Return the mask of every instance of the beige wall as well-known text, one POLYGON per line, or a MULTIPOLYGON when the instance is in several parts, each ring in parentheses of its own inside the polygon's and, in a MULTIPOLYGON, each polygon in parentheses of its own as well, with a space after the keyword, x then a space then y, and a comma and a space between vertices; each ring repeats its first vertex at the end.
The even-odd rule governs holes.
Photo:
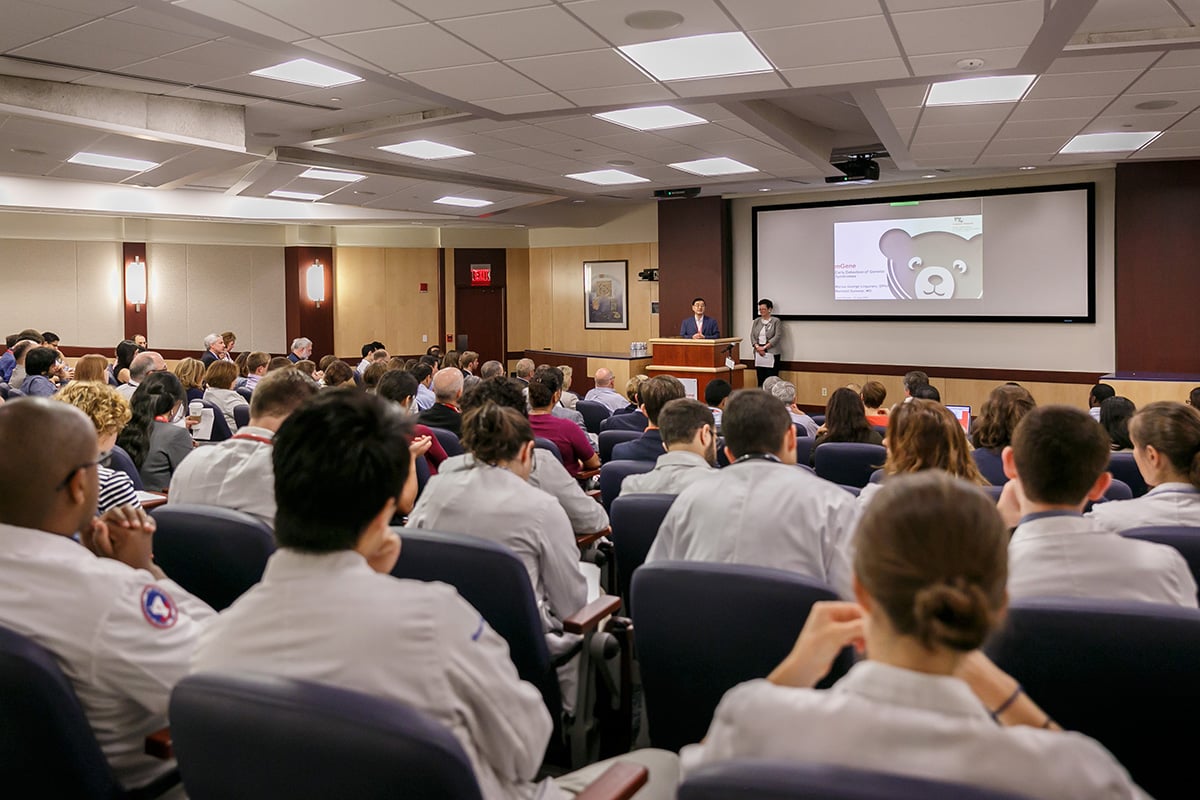
POLYGON ((357 353, 363 343, 375 340, 384 342, 393 354, 421 354, 438 339, 438 249, 433 247, 408 248, 340 247, 335 250, 336 301, 334 311, 335 351, 343 357, 357 353), (420 283, 428 284, 428 293, 419 292, 420 283))

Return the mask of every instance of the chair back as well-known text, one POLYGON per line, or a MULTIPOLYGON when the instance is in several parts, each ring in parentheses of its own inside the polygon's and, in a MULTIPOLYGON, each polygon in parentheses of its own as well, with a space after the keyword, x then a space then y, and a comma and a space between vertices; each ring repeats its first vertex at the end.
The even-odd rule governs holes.
POLYGON ((559 461, 564 463, 562 453, 556 444, 552 441, 543 437, 535 437, 535 447, 538 448, 543 449, 554 454, 559 461))
POLYGON ((607 463, 612 459, 612 450, 616 444, 641 438, 642 432, 629 430, 604 430, 598 434, 598 452, 602 464, 607 463))
POLYGON ((1192 785, 1195 749, 1189 736, 1179 736, 1179 731, 1191 730, 1200 716, 1200 684, 1195 677, 1195 665, 1200 662, 1200 610, 1172 606, 1124 601, 1069 598, 1042 598, 1013 602, 1004 625, 984 648, 997 665, 1017 679, 1042 708, 1064 728, 1087 734, 1105 746, 1151 796, 1175 796, 1181 786, 1192 785))
POLYGON ((233 414, 236 426, 240 429, 249 425, 250 417, 250 409, 248 404, 241 404, 234 407, 233 414))
POLYGON ((880 445, 862 443, 828 442, 817 448, 814 454, 814 466, 818 476, 835 483, 860 487, 866 486, 873 472, 886 462, 886 449, 880 445))
POLYGON ((428 460, 423 456, 415 458, 416 477, 418 488, 418 498, 423 491, 431 476, 430 466, 428 460))
POLYGON ((802 428, 797 425, 797 436, 796 440, 797 446, 797 463, 802 464, 810 464, 811 457, 815 442, 815 437, 805 436, 802 428))
POLYGON ((461 455, 465 452, 458 436, 449 430, 432 426, 428 426, 448 456, 449 457, 461 455))
POLYGON ((459 798, 481 800, 471 764, 457 740, 445 728, 404 703, 327 685, 272 676, 201 673, 183 678, 172 693, 170 708, 173 741, 188 796, 193 800, 310 799, 342 797, 369 800, 389 798, 459 798))
POLYGON ((1003 491, 1003 486, 997 485, 985 485, 980 487, 994 502, 998 502, 1003 491))
POLYGON ((158 526, 152 543, 155 561, 171 579, 218 611, 225 609, 252 586, 261 580, 268 559, 275 549, 273 533, 266 524, 246 513, 213 506, 168 503, 151 512, 158 526))
POLYGON ((826 420, 826 415, 822 413, 817 413, 809 415, 818 426, 823 425, 826 420))
POLYGON ((643 564, 661 525, 677 495, 666 494, 636 494, 614 498, 610 508, 610 522, 617 568, 619 593, 623 601, 625 614, 629 615, 632 609, 630 588, 633 572, 643 564))
POLYGON ((583 417, 587 431, 598 435, 601 431, 601 423, 611 415, 609 408, 603 404, 593 401, 581 400, 577 402, 575 410, 579 411, 583 417))
POLYGON ((221 408, 212 402, 201 398, 197 401, 202 403, 203 407, 212 411, 214 418, 210 438, 206 440, 200 440, 214 443, 224 441, 228 439, 232 436, 228 423, 221 408))
POLYGON ((902 775, 884 773, 828 764, 786 762, 750 759, 707 764, 691 772, 678 789, 677 800, 1000 800, 1023 800, 1017 795, 976 787, 902 775))
POLYGON ((1168 545, 1179 551, 1186 560, 1194 578, 1200 587, 1200 527, 1172 526, 1156 526, 1152 527, 1144 527, 1123 531, 1121 535, 1132 538, 1168 545))
MULTIPOLYGON (((766 677, 792 649, 814 602, 839 599, 834 591, 822 583, 789 571, 735 564, 677 561, 647 563, 634 574, 632 585, 635 642, 639 655, 651 745, 676 751, 705 737, 719 701, 730 688, 748 680, 766 677)), ((848 649, 836 658, 828 678, 819 685, 826 686, 844 674, 854 661, 848 649)))
POLYGON ((599 485, 602 504, 606 510, 610 509, 613 501, 619 496, 624 479, 629 475, 646 473, 654 469, 655 462, 631 460, 618 460, 605 463, 601 466, 599 485))
POLYGON ((84 800, 114 800, 124 794, 98 744, 73 688, 51 653, 30 639, 7 628, 0 627, 0 768, 5 796, 80 798, 84 800))
POLYGON ((971 455, 982 476, 991 484, 995 486, 1002 486, 1009 480, 1004 471, 1001 456, 997 453, 985 448, 978 448, 971 451, 971 455))
POLYGON ((839 488, 844 490, 856 497, 860 496, 861 487, 839 484, 839 488))
POLYGON ((115 444, 110 452, 109 468, 122 472, 129 476, 135 489, 140 491, 144 489, 144 485, 139 472, 131 458, 125 450, 115 444))
POLYGON ((437 532, 423 529, 404 528, 396 530, 402 541, 401 554, 390 574, 398 578, 426 581, 440 581, 455 587, 460 595, 478 611, 492 628, 508 642, 511 658, 521 678, 539 688, 554 719, 562 705, 558 680, 552 667, 541 620, 528 574, 519 558, 508 547, 476 537, 463 534, 437 532))
POLYGON ((1108 471, 1112 473, 1113 477, 1125 483, 1131 491, 1133 497, 1140 497, 1147 493, 1149 489, 1134 460, 1132 452, 1116 452, 1111 455, 1108 467, 1108 471))
POLYGON ((244 398, 245 398, 248 404, 251 401, 252 397, 252 392, 253 390, 244 386, 235 387, 235 391, 244 398))

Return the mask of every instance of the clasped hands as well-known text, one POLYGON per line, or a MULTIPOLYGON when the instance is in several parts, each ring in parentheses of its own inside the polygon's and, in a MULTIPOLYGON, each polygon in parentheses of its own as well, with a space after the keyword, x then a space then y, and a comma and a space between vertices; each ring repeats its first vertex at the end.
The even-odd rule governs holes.
POLYGON ((111 509, 101 516, 93 519, 90 525, 80 532, 81 543, 97 556, 116 560, 136 569, 145 569, 159 578, 164 576, 153 560, 152 538, 156 528, 156 521, 141 508, 130 505, 123 505, 111 509))

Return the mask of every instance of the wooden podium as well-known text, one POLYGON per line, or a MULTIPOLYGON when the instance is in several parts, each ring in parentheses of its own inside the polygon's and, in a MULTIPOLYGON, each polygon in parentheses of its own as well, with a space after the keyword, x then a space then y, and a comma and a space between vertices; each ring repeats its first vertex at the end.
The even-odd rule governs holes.
POLYGON ((644 369, 647 375, 671 375, 678 378, 696 379, 697 385, 697 399, 703 401, 705 388, 710 381, 716 379, 726 379, 735 390, 743 388, 745 366, 739 363, 731 369, 724 364, 727 357, 738 360, 741 337, 713 339, 657 338, 648 341, 652 351, 652 363, 644 369))

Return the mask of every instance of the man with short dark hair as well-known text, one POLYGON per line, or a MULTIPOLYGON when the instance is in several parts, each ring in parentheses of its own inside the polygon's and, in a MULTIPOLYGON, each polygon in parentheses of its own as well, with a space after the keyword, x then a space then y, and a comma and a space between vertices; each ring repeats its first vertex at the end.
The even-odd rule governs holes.
POLYGON ((919 385, 927 385, 929 382, 929 377, 924 371, 914 370, 904 374, 903 383, 906 397, 913 397, 913 392, 919 385))
POLYGON ((696 339, 714 339, 719 338, 719 327, 716 320, 705 315, 706 303, 703 297, 695 297, 692 304, 692 315, 684 319, 681 325, 680 336, 685 338, 696 339))
POLYGON ((20 388, 27 396, 49 397, 57 392, 57 388, 50 378, 51 374, 62 374, 58 351, 52 347, 38 346, 30 349, 26 354, 24 363, 26 372, 26 378, 20 388))
POLYGON ((0 382, 11 382, 12 374, 17 362, 15 357, 14 348, 18 342, 27 340, 36 344, 41 343, 41 336, 36 330, 27 329, 19 333, 8 335, 6 339, 6 352, 0 356, 0 382))
POLYGON ((827 583, 842 597, 852 598, 849 548, 857 513, 855 498, 843 489, 796 466, 796 430, 781 403, 759 389, 736 391, 727 402, 724 418, 726 453, 732 463, 711 478, 688 487, 679 496, 665 518, 646 560, 690 560, 746 564, 791 570, 827 583))
POLYGON ((1106 468, 1111 454, 1108 436, 1084 411, 1066 406, 1040 406, 1026 414, 1015 430, 1011 444, 1002 451, 1003 467, 1008 478, 999 505, 1008 522, 1017 524, 1009 545, 1009 596, 1015 598, 1062 596, 1127 600, 1197 607, 1197 586, 1185 559, 1171 546, 1126 538, 1081 515, 1086 502, 1102 499, 1113 478, 1106 468))
POLYGON ((1115 390, 1111 385, 1098 383, 1091 388, 1088 399, 1089 414, 1094 420, 1099 421, 1100 415, 1100 408, 1103 401, 1116 396, 1115 390))
POLYGON ((686 398, 679 398, 668 401, 659 414, 659 430, 667 453, 659 457, 653 470, 647 473, 627 476, 622 483, 620 495, 647 493, 678 494, 692 484, 713 476, 716 472, 712 465, 716 462, 716 435, 712 411, 700 402, 686 398))
POLYGON ((57 349, 61 339, 57 333, 50 331, 46 331, 41 334, 42 344, 49 347, 55 348, 57 349))
POLYGON ((167 369, 165 362, 160 353, 153 351, 148 351, 137 354, 130 363, 129 372, 129 382, 117 387, 117 391, 123 395, 126 399, 130 399, 140 383, 151 373, 163 371, 167 369))
POLYGON ((417 410, 422 412, 431 408, 436 403, 436 397, 430 387, 435 370, 425 362, 425 356, 410 372, 418 382, 415 399, 417 410))
POLYGON ((461 371, 453 369, 440 370, 433 380, 433 389, 435 396, 435 403, 431 408, 419 414, 418 421, 430 427, 439 428, 449 431, 461 437, 461 413, 457 405, 463 393, 464 376, 461 371))
POLYGON ((272 468, 272 445, 275 434, 286 419, 298 408, 320 390, 316 382, 297 369, 281 369, 264 376, 252 394, 249 423, 228 440, 209 447, 198 448, 179 464, 171 478, 168 496, 171 503, 211 505, 249 513, 273 528, 276 509, 272 468))
POLYGON ((268 353, 261 351, 253 351, 247 357, 245 363, 247 376, 243 385, 252 392, 266 374, 272 358, 268 353))
POLYGON ((362 345, 361 349, 362 359, 356 367, 357 373, 361 375, 372 362, 370 357, 376 350, 385 349, 383 342, 376 341, 368 342, 362 345))
POLYGON ((941 398, 940 391, 930 383, 916 384, 910 392, 910 397, 918 399, 925 399, 941 403, 941 398))
POLYGON ((659 375, 645 381, 640 385, 639 396, 640 402, 639 411, 646 416, 648 423, 643 435, 637 439, 615 445, 612 450, 612 460, 626 460, 657 461, 665 452, 662 436, 658 428, 658 416, 665 405, 672 400, 684 397, 686 393, 682 383, 675 377, 668 375, 659 375))
POLYGON ((712 380, 705 386, 704 401, 714 418, 715 430, 719 433, 721 429, 722 416, 725 402, 732 393, 733 389, 730 383, 723 379, 718 378, 712 380))

